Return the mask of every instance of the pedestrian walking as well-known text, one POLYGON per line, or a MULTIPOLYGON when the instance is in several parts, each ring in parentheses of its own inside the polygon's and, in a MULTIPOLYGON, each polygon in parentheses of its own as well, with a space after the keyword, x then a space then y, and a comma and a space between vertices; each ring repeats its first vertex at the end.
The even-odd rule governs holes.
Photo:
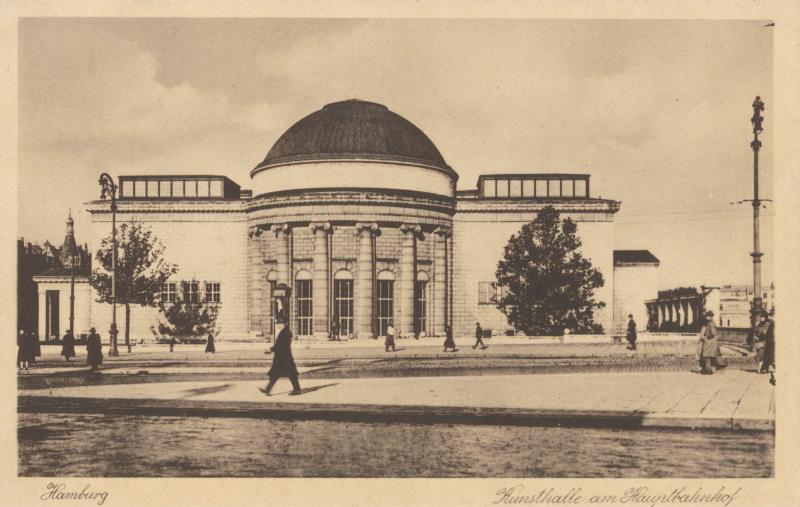
POLYGON ((215 353, 215 348, 214 337, 212 333, 208 333, 207 341, 205 349, 205 353, 215 353))
POLYGON ((386 332, 385 345, 386 352, 388 352, 390 347, 392 348, 392 351, 396 351, 395 344, 395 329, 390 321, 387 328, 386 332))
POLYGON ((445 336, 444 341, 444 351, 447 352, 447 349, 453 349, 453 352, 458 352, 458 349, 456 347, 456 343, 453 339, 453 328, 449 326, 445 326, 444 331, 445 336))
POLYGON ((705 315, 705 322, 701 329, 698 345, 698 354, 701 374, 714 374, 713 366, 720 367, 717 359, 720 355, 720 351, 717 334, 716 326, 713 319, 714 313, 708 310, 705 315))
POLYGON ((298 371, 292 355, 291 344, 293 336, 287 323, 279 333, 271 350, 274 354, 273 362, 270 369, 267 374, 269 380, 265 388, 259 388, 260 391, 269 396, 277 380, 282 377, 288 377, 294 389, 288 394, 293 395, 297 395, 301 394, 301 389, 298 378, 298 371))
POLYGON ((475 349, 480 345, 482 350, 484 350, 489 347, 483 343, 483 338, 484 331, 481 327, 479 322, 476 322, 476 327, 475 334, 476 342, 472 348, 475 349))
POLYGON ((91 327, 86 346, 87 350, 87 362, 90 366, 92 371, 96 371, 103 360, 102 345, 101 339, 95 328, 91 327))
POLYGON ((17 339, 18 350, 17 361, 18 370, 28 370, 33 358, 34 351, 29 334, 22 330, 21 329, 17 339))
POLYGON ((761 346, 757 348, 761 351, 757 356, 760 362, 758 373, 768 373, 774 367, 775 357, 774 324, 766 310, 760 310, 758 320, 754 328, 754 341, 761 346))
POLYGON ((331 322, 331 339, 336 341, 340 341, 340 325, 338 317, 334 317, 331 322))
POLYGON ((76 356, 74 347, 75 343, 75 339, 72 331, 68 329, 62 339, 62 348, 61 355, 65 357, 66 361, 69 362, 71 358, 76 356))
POLYGON ((632 314, 629 314, 628 317, 629 319, 627 327, 627 339, 630 345, 630 350, 637 350, 636 343, 637 338, 636 323, 634 319, 632 314))

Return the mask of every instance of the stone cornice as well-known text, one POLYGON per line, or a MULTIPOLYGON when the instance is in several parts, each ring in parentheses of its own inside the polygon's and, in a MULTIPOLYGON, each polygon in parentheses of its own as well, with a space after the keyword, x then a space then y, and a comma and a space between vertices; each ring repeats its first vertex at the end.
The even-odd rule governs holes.
POLYGON ((538 212, 548 206, 553 206, 558 212, 573 213, 615 213, 619 211, 621 202, 607 199, 577 199, 573 198, 547 199, 492 199, 458 199, 456 214, 465 213, 499 213, 538 212))
MULTIPOLYGON (((117 214, 132 213, 244 213, 246 210, 244 205, 246 201, 237 200, 197 201, 177 201, 117 200, 117 214)), ((84 203, 88 212, 92 214, 111 214, 110 201, 97 200, 84 203)))
POLYGON ((456 202, 454 198, 423 192, 372 188, 356 189, 349 188, 331 189, 309 188, 309 189, 285 191, 261 194, 251 199, 247 205, 247 212, 254 212, 260 210, 302 206, 306 207, 330 205, 343 206, 376 206, 410 208, 444 213, 453 216, 456 202))

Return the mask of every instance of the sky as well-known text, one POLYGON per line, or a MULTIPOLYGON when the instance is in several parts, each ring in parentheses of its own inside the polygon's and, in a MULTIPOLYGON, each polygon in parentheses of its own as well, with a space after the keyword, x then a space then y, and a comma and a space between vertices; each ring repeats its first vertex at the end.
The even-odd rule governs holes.
MULTIPOLYGON (((264 158, 274 142, 293 123, 330 102, 354 98, 382 103, 424 130, 459 176, 458 189, 474 189, 480 173, 589 172, 593 196, 622 201, 614 225, 616 249, 647 249, 660 259, 660 288, 752 282, 752 206, 735 202, 753 197, 752 100, 758 94, 766 104, 760 159, 761 198, 771 198, 773 177, 770 114, 772 99, 772 30, 765 21, 295 19, 21 18, 19 30, 19 236, 31 241, 63 242, 67 211, 72 208, 78 242, 90 222, 82 204, 99 196, 98 174, 222 174, 250 189, 249 171, 264 158)), ((773 207, 762 209, 763 281, 773 281, 773 207)))

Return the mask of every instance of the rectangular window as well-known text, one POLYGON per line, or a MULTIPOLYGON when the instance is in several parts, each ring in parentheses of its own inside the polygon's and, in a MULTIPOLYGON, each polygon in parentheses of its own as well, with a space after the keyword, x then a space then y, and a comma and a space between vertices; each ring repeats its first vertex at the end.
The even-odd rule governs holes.
POLYGON ((212 303, 221 303, 220 290, 220 283, 216 282, 205 282, 205 301, 212 303))
POLYGON ((394 280, 377 280, 378 295, 377 306, 378 330, 378 334, 382 336, 386 335, 389 324, 393 322, 393 310, 394 280))
POLYGON ((146 181, 140 180, 138 180, 134 182, 134 188, 135 196, 138 197, 146 197, 146 181))
POLYGON ((560 189, 560 180, 548 180, 548 195, 551 197, 560 197, 561 194, 560 189))
POLYGON ((510 186, 509 195, 512 197, 522 197, 522 180, 510 180, 510 186))
POLYGON ((562 192, 562 196, 567 197, 574 197, 574 180, 562 180, 561 188, 562 192))
POLYGON ((574 195, 577 197, 587 197, 587 189, 585 180, 575 180, 574 185, 574 195))
POLYGON ((296 294, 297 314, 297 328, 299 336, 308 336, 313 334, 313 289, 312 280, 296 280, 296 286, 297 290, 296 294))
POLYGON ((128 197, 134 197, 134 188, 133 181, 126 180, 122 182, 121 196, 128 197))
POLYGON ((334 318, 337 318, 340 326, 340 335, 345 336, 351 335, 354 331, 354 301, 353 280, 334 280, 334 318))
POLYGON ((497 197, 508 197, 509 193, 509 184, 508 180, 497 180, 497 197))
POLYGON ((416 334, 427 331, 427 320, 426 303, 427 299, 426 295, 427 285, 427 281, 417 281, 415 284, 415 307, 414 311, 415 321, 415 326, 414 330, 416 334))
POLYGON ((210 197, 223 197, 223 182, 219 180, 214 180, 210 182, 210 197))
POLYGON ((208 180, 204 180, 202 181, 198 181, 197 183, 198 193, 198 197, 209 197, 209 182, 208 180))
POLYGON ((176 302, 177 298, 177 292, 176 283, 172 282, 168 282, 162 286, 161 301, 167 303, 172 303, 176 302))
POLYGON ((185 191, 185 197, 197 197, 197 181, 195 180, 184 181, 185 191))
POLYGON ((171 188, 170 181, 160 181, 159 184, 159 196, 162 197, 171 197, 171 188))
POLYGON ((191 282, 182 282, 182 286, 183 300, 184 303, 199 303, 199 283, 195 281, 191 282))
POLYGON ((484 197, 496 197, 496 181, 491 179, 483 180, 483 193, 484 197))
POLYGON ((493 282, 479 282, 479 287, 478 304, 495 304, 495 290, 493 282))
POLYGON ((158 182, 156 181, 147 181, 147 196, 151 198, 154 197, 158 197, 158 182))
POLYGON ((535 197, 535 180, 523 180, 522 195, 526 197, 535 197))
POLYGON ((184 197, 184 181, 180 180, 182 181, 173 181, 172 184, 172 196, 175 197, 184 197))
POLYGON ((547 197, 547 180, 535 180, 535 189, 537 197, 547 197))

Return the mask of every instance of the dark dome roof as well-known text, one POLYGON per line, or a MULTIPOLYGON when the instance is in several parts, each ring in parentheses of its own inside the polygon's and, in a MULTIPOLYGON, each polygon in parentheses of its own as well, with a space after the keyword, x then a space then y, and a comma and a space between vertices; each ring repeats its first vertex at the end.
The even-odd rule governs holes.
POLYGON ((273 146, 262 163, 257 166, 254 171, 264 167, 289 163, 318 160, 367 159, 415 163, 441 168, 455 175, 431 140, 414 124, 380 104, 353 99, 329 104, 300 120, 285 132, 273 146))

